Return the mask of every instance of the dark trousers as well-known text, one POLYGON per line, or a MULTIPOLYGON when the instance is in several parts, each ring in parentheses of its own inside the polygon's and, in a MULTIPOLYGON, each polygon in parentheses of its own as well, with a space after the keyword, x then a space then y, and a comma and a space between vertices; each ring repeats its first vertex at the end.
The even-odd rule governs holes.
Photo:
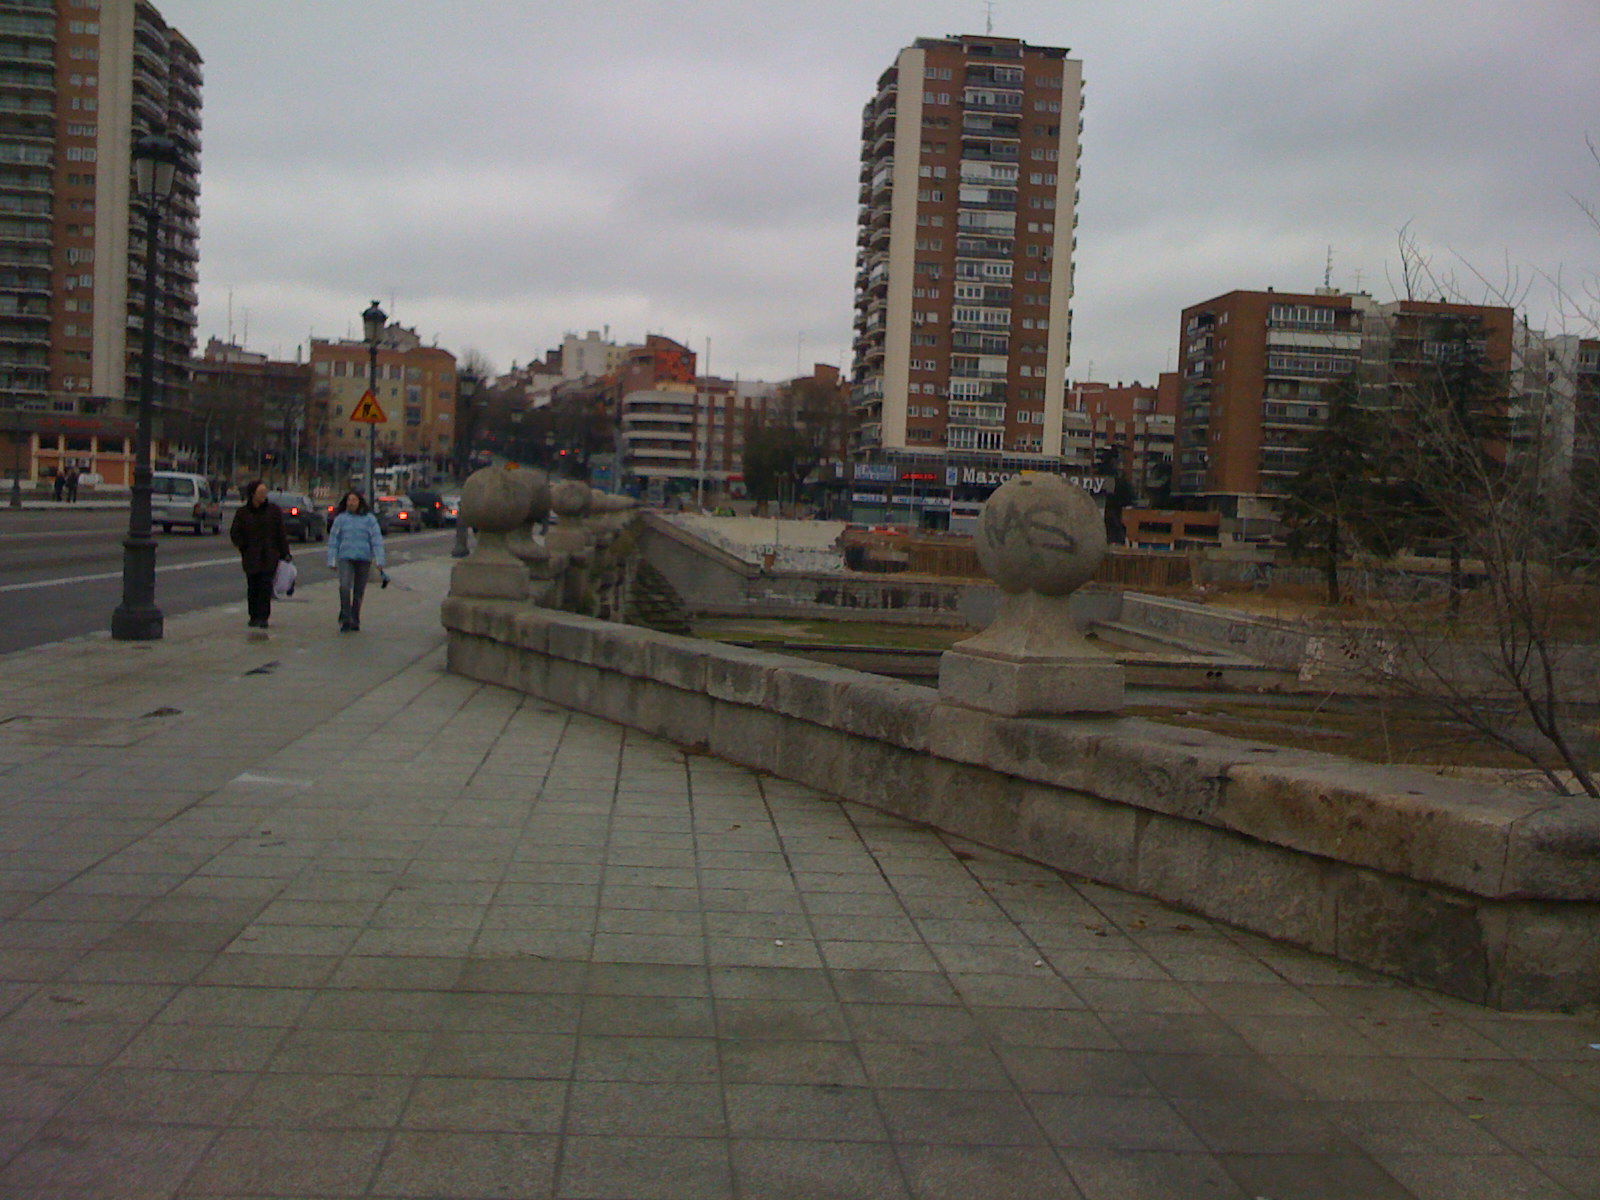
POLYGON ((270 618, 275 569, 264 572, 247 572, 247 607, 250 624, 266 624, 270 618))
POLYGON ((359 628, 361 606, 367 582, 373 565, 371 561, 346 559, 338 561, 338 574, 340 601, 340 627, 359 628))

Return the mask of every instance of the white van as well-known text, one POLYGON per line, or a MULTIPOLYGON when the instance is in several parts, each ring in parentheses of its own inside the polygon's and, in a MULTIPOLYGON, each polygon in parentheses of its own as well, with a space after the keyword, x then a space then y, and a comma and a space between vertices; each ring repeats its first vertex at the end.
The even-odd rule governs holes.
POLYGON ((169 534, 175 526, 188 527, 198 536, 209 530, 213 534, 221 534, 222 512, 220 503, 207 480, 202 475, 155 470, 152 474, 151 513, 152 527, 157 527, 169 534))

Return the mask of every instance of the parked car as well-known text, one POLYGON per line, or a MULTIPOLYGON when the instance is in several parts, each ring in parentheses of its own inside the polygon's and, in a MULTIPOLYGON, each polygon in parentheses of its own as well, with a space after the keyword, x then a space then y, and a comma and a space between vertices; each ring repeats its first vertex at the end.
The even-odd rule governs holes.
POLYGON ((420 531, 422 524, 420 516, 410 504, 407 497, 389 496, 379 496, 373 508, 384 534, 400 530, 411 532, 420 531))
POLYGON ((151 494, 151 524, 169 534, 175 526, 189 526, 198 537, 208 530, 213 534, 221 534, 222 510, 219 498, 206 478, 197 474, 157 470, 152 473, 151 494))
POLYGON ((414 490, 409 493, 409 499, 413 507, 417 511, 424 526, 431 528, 440 528, 446 523, 444 516, 444 500, 440 493, 430 490, 414 490))
POLYGON ((322 507, 305 494, 285 492, 269 492, 269 500, 281 509, 287 535, 303 542, 324 541, 329 523, 322 507))

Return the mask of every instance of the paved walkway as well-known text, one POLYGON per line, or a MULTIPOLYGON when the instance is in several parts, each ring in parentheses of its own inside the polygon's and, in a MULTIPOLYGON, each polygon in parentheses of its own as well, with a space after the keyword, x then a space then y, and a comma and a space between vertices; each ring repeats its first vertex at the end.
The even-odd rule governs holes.
POLYGON ((444 674, 437 611, 449 560, 400 568, 396 587, 372 594, 363 634, 339 636, 326 583, 277 608, 272 642, 247 643, 238 608, 170 620, 165 641, 145 647, 90 640, 0 657, 0 1196, 81 1200, 182 1197, 959 1198, 1489 1200, 1600 1197, 1600 1020, 1498 1014, 1385 981, 1156 904, 1073 880, 613 726, 444 674))

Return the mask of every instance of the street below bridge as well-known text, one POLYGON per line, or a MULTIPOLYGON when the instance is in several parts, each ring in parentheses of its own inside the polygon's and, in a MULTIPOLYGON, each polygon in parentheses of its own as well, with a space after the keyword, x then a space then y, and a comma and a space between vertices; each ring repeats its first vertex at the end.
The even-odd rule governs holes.
MULTIPOLYGON (((126 508, 61 506, 54 508, 0 509, 0 654, 109 629, 111 613, 121 599, 123 542, 129 520, 126 508)), ((167 617, 232 603, 243 606, 244 590, 238 556, 224 532, 221 537, 157 533, 156 602, 167 617)), ((389 536, 390 561, 395 563, 450 554, 455 531, 447 529, 389 536)), ((291 543, 296 562, 308 582, 327 577, 323 545, 291 543)), ((224 515, 224 531, 233 512, 224 515)))

